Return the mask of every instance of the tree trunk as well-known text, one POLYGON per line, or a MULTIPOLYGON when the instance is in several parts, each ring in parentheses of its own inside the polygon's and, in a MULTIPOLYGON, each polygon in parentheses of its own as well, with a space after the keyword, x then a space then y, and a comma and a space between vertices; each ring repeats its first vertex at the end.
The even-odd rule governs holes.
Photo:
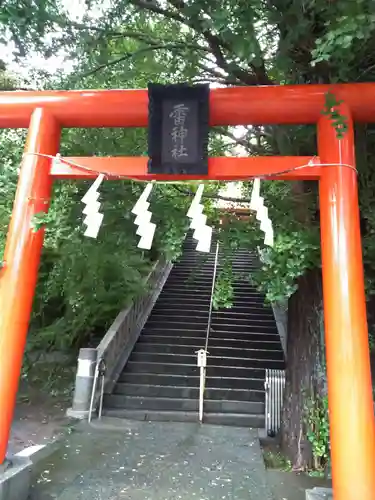
POLYGON ((304 470, 313 464, 311 446, 306 437, 304 421, 304 408, 307 399, 313 395, 326 395, 326 383, 324 353, 324 341, 321 269, 315 269, 309 271, 298 280, 298 289, 288 302, 288 329, 287 352, 286 384, 281 434, 283 449, 290 459, 295 470, 304 470))

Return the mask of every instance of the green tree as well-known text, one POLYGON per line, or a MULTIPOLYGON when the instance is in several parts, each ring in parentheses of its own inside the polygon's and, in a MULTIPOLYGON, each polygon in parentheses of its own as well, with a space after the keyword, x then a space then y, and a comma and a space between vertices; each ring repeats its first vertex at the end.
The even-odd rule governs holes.
MULTIPOLYGON (((27 34, 12 35, 20 28, 13 23, 20 10, 2 18, 5 35, 10 33, 24 52, 35 49, 48 54, 63 48, 75 65, 73 74, 68 77, 57 77, 45 85, 54 88, 76 88, 145 87, 149 80, 164 82, 168 81, 209 82, 218 85, 257 85, 375 81, 375 67, 372 47, 374 38, 374 3, 369 0, 331 2, 290 0, 266 1, 224 0, 218 9, 217 2, 198 0, 121 0, 97 14, 98 2, 89 2, 86 14, 78 21, 68 16, 55 0, 46 5, 42 2, 27 34)), ((304 469, 311 461, 311 449, 304 424, 304 394, 325 394, 323 326, 319 242, 319 213, 316 184, 312 183, 263 182, 263 187, 276 233, 276 243, 258 274, 251 277, 272 301, 289 301, 289 325, 287 383, 283 430, 284 442, 290 453, 294 466, 304 469)), ((228 152, 237 141, 251 154, 309 155, 316 152, 315 130, 311 126, 248 127, 240 142, 234 138, 231 128, 216 129, 212 147, 214 151, 222 150, 224 137, 228 152)), ((369 296, 373 291, 375 260, 373 240, 375 221, 371 209, 374 190, 373 175, 370 166, 375 154, 374 128, 371 124, 356 128, 364 252, 369 296)), ((97 154, 145 154, 145 144, 143 131, 71 131, 64 137, 64 151, 92 154, 93 143, 97 154)), ((261 243, 260 235, 250 224, 233 219, 221 236, 229 263, 231 250, 240 244, 253 248, 261 243)), ((162 186, 178 208, 172 226, 179 228, 179 235, 183 234, 183 202, 173 186, 162 186)), ((220 280, 221 297, 230 302, 231 278, 227 272, 220 280)), ((82 193, 79 187, 66 186, 56 200, 67 190, 76 207, 82 193)), ((173 248, 178 247, 175 229, 170 229, 170 240, 165 235, 159 241, 170 241, 173 248)), ((108 245, 119 227, 115 213, 113 227, 108 232, 108 245)), ((67 209, 70 229, 78 217, 72 208, 67 209)), ((125 191, 120 182, 110 189, 125 191)), ((248 194, 252 183, 244 183, 244 191, 248 194)), ((160 221, 167 207, 161 203, 160 221)), ((211 192, 216 193, 219 186, 214 185, 211 192)), ((111 203, 118 194, 109 197, 111 203)), ((7 175, 15 175, 9 168, 7 175)))
MULTIPOLYGON (((137 248, 138 238, 130 211, 144 187, 144 183, 126 180, 104 182, 101 188, 102 211, 105 215, 104 222, 96 242, 83 236, 81 199, 90 185, 87 181, 55 182, 52 205, 48 215, 35 220, 36 229, 41 224, 46 226, 45 243, 29 339, 29 349, 52 347, 59 349, 78 347, 92 338, 102 336, 114 316, 134 298, 144 292, 143 278, 147 275, 153 260, 164 255, 171 260, 178 257, 187 225, 186 215, 190 198, 182 195, 175 187, 168 184, 159 184, 155 187, 151 198, 153 219, 158 225, 152 252, 143 252, 137 248)), ((118 155, 132 156, 145 155, 147 150, 145 129, 68 129, 63 131, 60 151, 63 156, 118 155)), ((0 241, 0 255, 4 249, 6 230, 10 215, 17 181, 17 171, 22 152, 26 131, 3 131, 0 140, 3 165, 0 174, 0 189, 4 196, 4 202, 0 209, 0 224, 2 229, 0 241)), ((146 65, 133 70, 124 83, 122 72, 114 71, 109 74, 97 73, 84 76, 78 81, 74 74, 63 77, 59 75, 51 80, 45 82, 46 86, 54 88, 81 86, 86 88, 127 86, 131 87, 144 87, 154 74, 161 70, 161 63, 150 68, 146 65)), ((216 138, 210 145, 211 150, 220 148, 220 142, 216 138)), ((217 191, 216 182, 209 188, 212 193, 217 191)), ((193 195, 194 185, 190 185, 189 192, 193 195)))

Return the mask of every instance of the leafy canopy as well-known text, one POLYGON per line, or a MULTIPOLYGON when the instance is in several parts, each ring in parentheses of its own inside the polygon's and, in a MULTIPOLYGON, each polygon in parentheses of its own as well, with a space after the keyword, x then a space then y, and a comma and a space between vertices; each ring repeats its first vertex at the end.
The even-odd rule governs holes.
MULTIPOLYGON (((148 81, 169 82, 209 82, 214 85, 252 85, 374 80, 374 3, 368 0, 329 2, 321 0, 236 1, 224 0, 218 9, 217 2, 198 0, 125 0, 104 3, 89 1, 77 16, 61 1, 22 0, 18 2, 5 1, 0 19, 0 33, 3 42, 12 41, 18 60, 36 52, 47 56, 63 54, 73 70, 68 73, 58 70, 50 74, 32 72, 38 88, 145 88, 148 81)), ((119 308, 143 289, 142 278, 147 274, 151 261, 161 254, 177 257, 186 227, 185 213, 190 200, 175 186, 159 185, 151 203, 158 227, 155 251, 150 254, 138 251, 129 211, 142 187, 138 183, 121 181, 105 184, 103 191, 105 223, 97 243, 82 239, 80 200, 88 185, 83 182, 56 184, 53 204, 46 222, 48 228, 32 328, 34 332, 41 332, 52 343, 79 343, 90 334, 102 332, 119 308)), ((251 277, 271 301, 283 301, 296 291, 296 279, 309 269, 319 265, 319 218, 316 186, 312 183, 263 182, 262 186, 274 225, 276 237, 275 248, 266 252, 261 270, 251 277)), ((312 154, 316 152, 315 131, 307 126, 247 127, 239 140, 230 127, 213 129, 210 146, 212 154, 232 154, 239 145, 247 154, 312 154)), ((64 130, 61 154, 88 155, 145 155, 147 148, 144 130, 64 130)), ((374 291, 375 249, 373 242, 375 222, 371 207, 374 189, 373 175, 370 166, 374 153, 373 127, 369 125, 357 130, 358 158, 361 208, 365 229, 363 242, 369 290, 374 291)), ((261 234, 254 224, 231 217, 230 222, 220 234, 227 261, 218 280, 215 305, 230 305, 232 289, 231 250, 241 244, 253 250, 262 244, 261 234)), ((0 172, 1 205, 0 209, 1 249, 3 245, 17 178, 16 172, 24 138, 24 131, 5 131, 1 133, 0 150, 3 160, 0 172)), ((0 72, 7 81, 3 88, 18 87, 22 82, 3 67, 0 72)), ((211 198, 205 199, 213 222, 219 220, 211 198)), ((208 194, 215 197, 221 184, 211 183, 208 194)), ((252 182, 243 182, 244 196, 249 197, 252 182)))

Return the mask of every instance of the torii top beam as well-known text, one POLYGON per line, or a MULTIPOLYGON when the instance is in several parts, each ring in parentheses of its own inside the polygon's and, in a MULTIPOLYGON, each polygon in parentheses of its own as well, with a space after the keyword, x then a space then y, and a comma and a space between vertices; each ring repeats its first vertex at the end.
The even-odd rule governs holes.
MULTIPOLYGON (((375 122, 375 83, 357 84, 268 86, 248 87, 235 87, 210 90, 210 125, 285 124, 303 124, 316 123, 324 106, 327 92, 334 93, 337 99, 343 100, 350 109, 354 120, 361 122, 375 122)), ((0 128, 28 128, 32 111, 37 107, 41 107, 50 112, 62 127, 146 127, 148 119, 148 90, 83 90, 81 91, 54 91, 32 92, 26 91, 0 92, 0 128)))

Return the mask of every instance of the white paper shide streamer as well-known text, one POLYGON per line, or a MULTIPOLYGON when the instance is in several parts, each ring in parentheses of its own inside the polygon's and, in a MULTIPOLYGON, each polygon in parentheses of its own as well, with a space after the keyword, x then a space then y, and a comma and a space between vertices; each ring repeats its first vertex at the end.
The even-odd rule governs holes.
POLYGON ((207 220, 207 216, 203 214, 203 204, 201 204, 201 200, 204 189, 204 185, 200 184, 197 190, 194 198, 188 211, 187 215, 191 220, 190 228, 194 230, 193 237, 195 239, 198 241, 197 245, 196 250, 200 252, 210 252, 212 236, 212 228, 206 224, 207 220))
POLYGON ((86 205, 82 212, 86 216, 83 222, 87 227, 85 231, 84 235, 91 238, 97 238, 103 219, 103 214, 99 212, 101 204, 98 200, 100 195, 98 191, 99 188, 104 179, 104 175, 100 174, 91 186, 81 201, 86 205))
POLYGON ((265 245, 273 247, 274 243, 274 235, 272 223, 268 215, 268 208, 264 204, 264 198, 260 196, 260 178, 255 178, 253 182, 253 188, 251 196, 250 205, 250 209, 256 211, 256 218, 260 223, 260 229, 265 233, 264 243, 265 245))
POLYGON ((144 190, 137 201, 131 212, 137 216, 134 222, 138 227, 136 234, 140 236, 140 240, 138 244, 138 248, 149 250, 151 249, 154 236, 156 228, 156 224, 151 222, 152 213, 148 210, 150 205, 150 204, 147 200, 151 192, 153 187, 153 182, 146 185, 144 190))

